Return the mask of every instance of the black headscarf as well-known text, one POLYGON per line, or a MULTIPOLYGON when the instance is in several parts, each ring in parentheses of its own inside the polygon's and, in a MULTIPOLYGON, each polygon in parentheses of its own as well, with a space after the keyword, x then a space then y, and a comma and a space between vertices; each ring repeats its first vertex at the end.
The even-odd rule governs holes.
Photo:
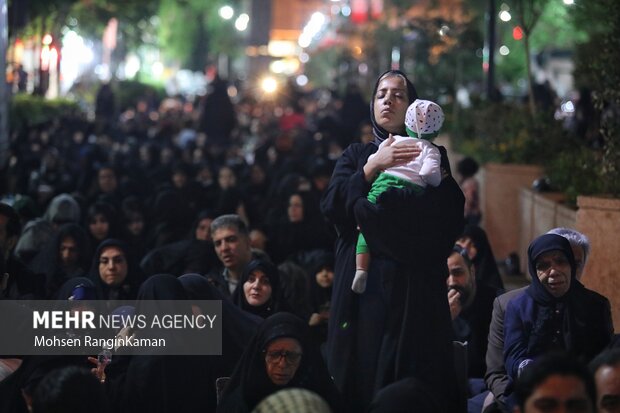
POLYGON ((487 285, 497 290, 503 290, 503 283, 492 249, 485 231, 480 227, 476 225, 466 225, 461 237, 469 237, 475 245, 477 250, 477 255, 471 260, 475 267, 477 281, 487 285))
POLYGON ((528 266, 530 275, 532 280, 531 284, 526 291, 538 303, 545 306, 552 304, 559 301, 564 301, 570 298, 571 294, 577 289, 583 287, 576 278, 576 269, 573 252, 569 242, 566 238, 555 234, 545 234, 533 240, 528 249, 528 266), (557 298, 551 295, 542 284, 538 278, 535 266, 537 260, 541 255, 551 251, 560 251, 565 255, 569 262, 571 269, 571 278, 569 290, 561 297, 557 298))
POLYGON ((369 413, 406 413, 412 411, 413 406, 416 413, 434 413, 441 410, 435 394, 418 379, 411 377, 393 383, 380 390, 376 395, 368 410, 369 413))
POLYGON ((334 257, 332 253, 326 252, 320 252, 314 259, 308 273, 308 282, 310 286, 309 291, 309 296, 313 312, 319 312, 325 307, 329 308, 329 304, 331 300, 332 290, 333 285, 326 288, 322 287, 317 283, 316 274, 323 269, 327 268, 334 272, 334 257))
POLYGON ((273 315, 265 320, 249 344, 237 366, 223 394, 221 403, 218 407, 218 412, 249 412, 264 398, 282 388, 295 387, 302 388, 313 391, 325 399, 334 411, 339 411, 339 395, 323 361, 317 346, 308 338, 308 327, 304 321, 291 313, 282 312, 273 315), (299 366, 292 380, 284 387, 275 385, 267 375, 264 351, 273 340, 284 337, 293 338, 300 343, 303 353, 299 366))
MULTIPOLYGON (((122 404, 125 411, 140 412, 206 412, 213 411, 215 407, 215 387, 213 383, 209 358, 202 356, 165 355, 144 355, 132 356, 127 371, 123 388, 122 404)), ((187 299, 187 295, 182 285, 175 276, 167 274, 157 274, 148 278, 140 287, 136 303, 136 314, 144 314, 144 300, 157 301, 157 312, 161 314, 178 314, 178 301, 187 299), (167 307, 173 299, 175 303, 174 308, 167 307)), ((188 340, 186 330, 182 338, 172 330, 164 328, 163 333, 167 343, 179 340, 173 346, 183 345, 188 340)), ((186 316, 191 314, 191 307, 188 302, 187 307, 182 309, 186 316)))
POLYGON ((243 353, 247 345, 255 333, 260 323, 264 320, 259 317, 242 310, 236 306, 202 275, 191 273, 183 275, 177 279, 182 285, 187 295, 190 300, 220 300, 222 308, 222 357, 216 365, 220 370, 217 376, 230 376, 235 365, 243 353))
POLYGON ((175 276, 167 274, 158 274, 150 277, 142 283, 138 292, 137 297, 137 301, 146 300, 187 300, 187 295, 183 287, 175 276))
POLYGON ((277 267, 269 261, 262 259, 254 259, 246 267, 239 281, 238 287, 233 298, 233 302, 243 310, 261 317, 265 318, 279 311, 287 310, 288 308, 282 296, 279 271, 277 267), (243 286, 250 276, 255 270, 261 270, 268 276, 272 290, 271 296, 267 302, 260 306, 253 306, 248 303, 245 295, 243 286))
POLYGON ((101 298, 94 283, 89 278, 81 277, 75 277, 66 281, 58 290, 55 296, 55 299, 60 300, 97 300, 101 298))
POLYGON ((142 275, 131 254, 128 246, 125 242, 117 239, 106 239, 96 249, 92 262, 88 277, 95 285, 102 299, 134 299, 142 280, 142 275), (123 251, 125 258, 127 262, 128 272, 124 281, 118 286, 113 287, 109 286, 102 281, 99 272, 99 263, 100 257, 104 249, 110 247, 115 247, 123 251))
POLYGON ((44 274, 46 285, 46 297, 50 298, 54 296, 62 284, 70 278, 76 276, 86 275, 90 267, 91 257, 92 253, 89 236, 84 228, 77 224, 73 223, 62 225, 51 241, 36 255, 32 262, 31 267, 36 274, 44 274), (67 237, 71 238, 75 241, 78 255, 77 267, 74 272, 68 273, 63 269, 60 257, 60 247, 63 241, 67 237))
MULTIPOLYGON (((388 138, 390 133, 379 125, 376 121, 374 114, 374 102, 379 84, 386 76, 398 76, 403 78, 406 82, 409 102, 409 104, 413 103, 418 97, 417 92, 413 84, 404 73, 398 70, 388 70, 379 77, 374 87, 370 103, 370 117, 373 129, 373 134, 375 138, 374 142, 377 146, 386 139, 388 138)), ((402 129, 402 135, 405 135, 405 127, 403 122, 402 129)))

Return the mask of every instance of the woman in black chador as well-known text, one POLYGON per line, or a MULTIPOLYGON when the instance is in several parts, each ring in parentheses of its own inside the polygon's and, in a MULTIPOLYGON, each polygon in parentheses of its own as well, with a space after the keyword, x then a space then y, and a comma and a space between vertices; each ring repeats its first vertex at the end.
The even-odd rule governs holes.
POLYGON ((291 313, 281 312, 266 319, 248 345, 226 387, 217 411, 224 413, 234 413, 251 412, 258 403, 266 397, 284 388, 295 387, 313 391, 325 399, 334 412, 342 412, 339 395, 328 373, 317 347, 308 337, 308 327, 304 321, 291 313))
POLYGON ((394 135, 405 135, 404 121, 407 107, 418 97, 414 87, 403 72, 391 70, 380 76, 373 91, 370 112, 375 140, 367 144, 355 143, 348 147, 337 162, 329 185, 321 201, 321 209, 337 230, 335 273, 330 315, 327 357, 330 373, 354 411, 364 411, 378 390, 402 378, 414 377, 425 383, 432 392, 440 393, 444 412, 459 412, 463 402, 457 408, 455 373, 452 352, 450 315, 446 295, 447 258, 457 237, 462 231, 464 196, 451 175, 445 149, 441 147, 442 182, 437 188, 429 188, 421 197, 406 189, 391 189, 382 194, 375 206, 366 199, 370 186, 380 171, 409 161, 421 153, 415 142, 402 142, 398 146, 386 145, 378 151, 379 144, 394 135), (355 247, 359 227, 367 240, 372 256, 369 279, 366 291, 358 296, 350 289, 355 271, 355 247), (367 162, 369 156, 374 153, 375 157, 367 162))

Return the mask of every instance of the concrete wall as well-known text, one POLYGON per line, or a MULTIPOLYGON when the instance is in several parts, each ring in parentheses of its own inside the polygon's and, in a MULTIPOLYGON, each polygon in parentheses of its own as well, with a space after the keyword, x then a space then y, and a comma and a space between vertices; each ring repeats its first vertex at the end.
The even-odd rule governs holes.
POLYGON ((483 217, 482 225, 487 234, 497 260, 506 258, 509 254, 520 249, 521 220, 519 192, 522 187, 530 188, 534 180, 543 175, 541 166, 509 164, 500 164, 488 163, 482 169, 481 180, 481 201, 483 217))
POLYGON ((519 253, 522 272, 527 273, 527 248, 533 239, 555 227, 561 227, 576 228, 576 210, 570 208, 561 203, 565 198, 564 194, 558 193, 537 193, 528 188, 521 188, 519 193, 521 230, 519 244, 519 253))
POLYGON ((597 197, 581 196, 577 198, 579 209, 577 213, 576 229, 585 234, 590 238, 592 250, 584 271, 583 282, 587 287, 604 295, 610 300, 612 307, 612 315, 616 333, 620 333, 620 199, 616 199, 597 197))

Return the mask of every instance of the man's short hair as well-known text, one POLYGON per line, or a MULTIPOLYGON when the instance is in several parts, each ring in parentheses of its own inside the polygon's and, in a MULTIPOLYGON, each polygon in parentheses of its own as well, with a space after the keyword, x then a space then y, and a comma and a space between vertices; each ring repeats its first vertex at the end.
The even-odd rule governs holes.
POLYGON ((456 253, 462 256, 466 265, 471 272, 473 265, 473 264, 470 258, 466 249, 457 244, 455 244, 452 249, 452 253, 456 253))
POLYGON ((218 230, 224 228, 235 228, 239 234, 244 236, 249 237, 249 232, 248 228, 246 224, 239 215, 235 214, 225 214, 227 215, 222 215, 213 220, 210 226, 211 234, 213 234, 218 230))
POLYGON ((614 349, 609 349, 602 352, 593 359, 588 365, 592 374, 595 374, 597 370, 603 366, 613 366, 620 365, 620 348, 612 348, 614 349))
POLYGON ((559 227, 551 229, 546 233, 550 234, 554 234, 562 236, 567 239, 568 239, 571 245, 576 245, 582 248, 584 255, 584 259, 583 266, 586 263, 590 252, 590 242, 587 236, 582 233, 570 228, 559 227))
POLYGON ((19 216, 13 208, 9 205, 0 201, 0 215, 6 216, 8 219, 6 226, 6 234, 7 238, 14 236, 19 236, 21 231, 21 224, 19 216))
POLYGON ((515 393, 519 407, 524 413, 526 401, 532 396, 538 386, 543 383, 546 379, 554 375, 567 376, 571 376, 579 378, 583 383, 593 411, 595 411, 596 401, 596 389, 593 376, 585 365, 573 357, 565 353, 552 353, 543 356, 527 366, 519 377, 516 384, 515 393))

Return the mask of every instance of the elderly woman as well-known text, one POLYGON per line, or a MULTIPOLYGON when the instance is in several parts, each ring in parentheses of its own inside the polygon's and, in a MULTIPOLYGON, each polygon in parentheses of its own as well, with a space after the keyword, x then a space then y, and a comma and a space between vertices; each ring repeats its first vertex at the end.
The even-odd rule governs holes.
POLYGON ((282 295, 279 270, 275 265, 264 259, 255 259, 249 263, 241 277, 239 284, 243 288, 237 288, 232 301, 243 310, 260 317, 265 318, 279 311, 287 311, 289 307, 282 295))
POLYGON ((338 231, 327 352, 328 366, 338 386, 353 403, 353 411, 365 411, 376 391, 404 377, 415 377, 442 394, 445 411, 456 412, 456 382, 445 378, 454 378, 451 323, 445 288, 446 260, 456 239, 462 230, 464 197, 455 180, 451 177, 445 149, 440 147, 442 155, 442 181, 438 187, 428 189, 421 197, 407 189, 391 189, 380 195, 375 206, 366 199, 372 183, 381 170, 407 163, 419 155, 421 150, 413 140, 395 144, 392 135, 406 135, 404 121, 407 108, 417 97, 416 89, 403 72, 390 70, 379 77, 372 94, 370 112, 375 140, 367 144, 355 143, 347 148, 337 162, 331 179, 321 201, 321 210, 338 231), (351 286, 355 271, 355 248, 359 226, 373 254, 366 291, 359 295, 352 292, 351 286), (387 140, 380 150, 378 145, 387 140))
POLYGON ((313 391, 327 401, 333 411, 340 411, 340 398, 317 348, 308 337, 306 322, 292 314, 283 312, 267 318, 249 344, 228 383, 217 411, 230 413, 237 412, 249 412, 263 399, 281 389, 295 387, 313 391))
POLYGON ((609 300, 597 293, 587 289, 576 279, 576 267, 570 243, 564 237, 553 234, 545 234, 535 239, 530 245, 528 251, 528 264, 532 282, 525 292, 511 301, 507 306, 505 315, 504 352, 506 371, 514 380, 533 359, 553 351, 564 350, 583 361, 588 362, 610 343, 613 333, 609 300))

